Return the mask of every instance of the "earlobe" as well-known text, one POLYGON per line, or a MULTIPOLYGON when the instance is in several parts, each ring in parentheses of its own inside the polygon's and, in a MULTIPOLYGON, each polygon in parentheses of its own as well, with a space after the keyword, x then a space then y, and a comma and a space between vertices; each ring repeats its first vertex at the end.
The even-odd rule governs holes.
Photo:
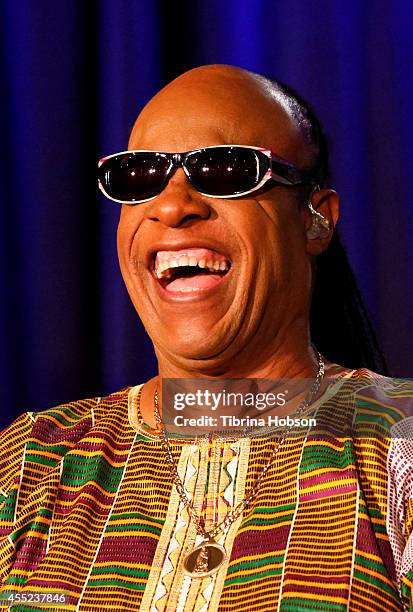
POLYGON ((307 244, 307 252, 312 255, 318 255, 327 248, 333 234, 334 228, 337 222, 338 218, 339 200, 337 192, 331 189, 320 189, 317 185, 310 195, 307 205, 310 212, 310 223, 306 230, 307 244))
POLYGON ((311 212, 312 218, 310 227, 306 230, 307 240, 313 240, 319 238, 324 238, 328 236, 330 228, 330 223, 328 219, 323 215, 319 212, 314 209, 310 200, 308 206, 311 212))

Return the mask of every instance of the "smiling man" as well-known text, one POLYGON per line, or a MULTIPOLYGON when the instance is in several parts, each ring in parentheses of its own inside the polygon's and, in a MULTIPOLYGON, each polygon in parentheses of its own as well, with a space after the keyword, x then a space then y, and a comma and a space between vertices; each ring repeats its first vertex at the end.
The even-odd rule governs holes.
MULTIPOLYGON (((99 162, 99 186, 107 197, 122 204, 118 233, 119 262, 129 295, 154 345, 158 363, 158 376, 106 397, 79 401, 35 414, 25 413, 3 433, 1 552, 3 590, 16 596, 63 592, 71 609, 82 610, 204 611, 279 610, 401 610, 411 602, 412 566, 412 449, 404 429, 413 394, 409 381, 393 380, 367 370, 373 350, 368 327, 360 334, 343 325, 340 312, 351 313, 351 300, 324 316, 321 282, 325 294, 348 295, 350 272, 337 257, 336 284, 330 274, 323 279, 323 257, 341 253, 335 232, 339 207, 338 194, 327 186, 326 147, 317 121, 308 106, 287 87, 243 70, 227 66, 206 66, 187 72, 161 90, 142 111, 133 128, 127 151, 110 155, 99 162), (292 436, 290 430, 251 428, 225 435, 166 435, 165 426, 167 404, 161 381, 184 378, 201 382, 235 379, 309 381, 288 403, 272 404, 267 417, 316 415, 318 419, 292 436), (340 355, 340 331, 354 342, 353 369, 335 362, 334 355, 340 355), (318 352, 330 345, 330 359, 318 352)), ((186 395, 205 418, 205 391, 186 395)), ((250 407, 236 413, 248 423, 250 407)), ((360 323, 354 309, 353 330, 360 323)))
MULTIPOLYGON (((191 71, 162 90, 146 107, 134 125, 128 148, 176 152, 194 151, 207 147, 206 151, 190 154, 183 168, 178 164, 164 189, 152 200, 142 206, 123 206, 118 235, 119 254, 122 272, 132 300, 154 344, 159 362, 159 376, 185 376, 197 374, 278 378, 284 374, 313 376, 316 370, 316 362, 308 336, 308 318, 311 277, 311 255, 316 255, 326 248, 338 216, 338 199, 335 191, 324 189, 314 193, 312 203, 330 222, 330 231, 312 241, 307 241, 306 232, 313 221, 309 207, 297 207, 297 192, 288 185, 268 181, 259 189, 252 189, 259 164, 266 175, 264 163, 271 160, 256 147, 264 148, 300 168, 312 168, 311 148, 306 144, 292 104, 255 77, 227 68, 212 68, 191 71), (211 194, 230 191, 232 196, 243 190, 243 181, 251 192, 240 198, 215 197, 211 194), (223 147, 228 144, 253 146, 254 150, 223 147), (184 268, 193 265, 190 277, 184 268), (194 172, 193 184, 186 177, 194 172), (255 110, 251 114, 251 99, 255 110)), ((279 165, 285 183, 290 167, 279 165)), ((304 187, 314 187, 310 181, 304 187)))

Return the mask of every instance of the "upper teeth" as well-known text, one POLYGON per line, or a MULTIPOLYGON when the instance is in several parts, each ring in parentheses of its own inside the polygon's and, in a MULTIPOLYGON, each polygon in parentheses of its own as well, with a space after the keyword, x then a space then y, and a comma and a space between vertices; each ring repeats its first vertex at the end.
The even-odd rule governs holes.
POLYGON ((181 255, 177 258, 173 258, 160 262, 156 261, 156 267, 155 272, 157 277, 160 278, 170 276, 172 268, 187 266, 197 266, 201 268, 207 268, 213 271, 225 271, 229 269, 229 264, 226 260, 218 259, 214 259, 198 258, 194 256, 181 255))

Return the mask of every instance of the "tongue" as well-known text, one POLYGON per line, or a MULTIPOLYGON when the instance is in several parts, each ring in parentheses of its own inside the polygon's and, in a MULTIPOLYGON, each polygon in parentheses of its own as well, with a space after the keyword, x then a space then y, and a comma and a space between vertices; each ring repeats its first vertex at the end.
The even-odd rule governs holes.
POLYGON ((177 292, 182 292, 200 289, 207 289, 213 287, 222 280, 222 276, 215 274, 201 274, 188 277, 183 277, 177 278, 169 283, 166 287, 166 291, 177 292))

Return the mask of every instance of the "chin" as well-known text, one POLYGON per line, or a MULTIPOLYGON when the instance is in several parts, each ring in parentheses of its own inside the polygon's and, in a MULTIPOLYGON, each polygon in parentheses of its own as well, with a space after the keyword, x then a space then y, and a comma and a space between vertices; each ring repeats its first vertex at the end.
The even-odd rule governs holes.
POLYGON ((203 367, 209 368, 211 364, 207 362, 221 352, 223 347, 222 339, 217 337, 214 342, 211 335, 207 334, 204 329, 192 329, 184 331, 182 329, 180 333, 167 333, 162 335, 162 342, 158 344, 157 339, 158 334, 151 337, 155 347, 162 347, 160 352, 164 355, 168 353, 174 361, 179 360, 192 361, 196 361, 196 369, 202 370, 203 367))

